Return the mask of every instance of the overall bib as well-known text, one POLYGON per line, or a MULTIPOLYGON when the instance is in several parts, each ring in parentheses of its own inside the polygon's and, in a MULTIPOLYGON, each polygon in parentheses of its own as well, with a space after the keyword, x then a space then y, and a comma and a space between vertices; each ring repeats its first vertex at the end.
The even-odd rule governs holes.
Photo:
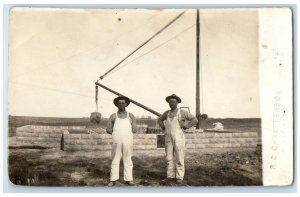
POLYGON ((124 180, 127 181, 133 181, 132 171, 133 165, 131 158, 132 157, 133 147, 133 139, 132 128, 129 117, 129 113, 127 113, 127 117, 125 118, 120 118, 118 117, 118 113, 116 113, 116 118, 113 129, 112 138, 113 143, 112 146, 112 151, 111 158, 112 156, 111 171, 110 180, 115 181, 119 179, 119 166, 121 158, 123 157, 124 171, 124 180))
POLYGON ((165 137, 165 146, 167 165, 167 178, 175 178, 183 181, 185 169, 184 164, 184 157, 185 141, 185 137, 183 132, 180 126, 179 121, 181 118, 180 114, 180 110, 179 109, 175 117, 171 118, 170 117, 170 112, 168 113, 166 122, 165 123, 166 130, 165 137))

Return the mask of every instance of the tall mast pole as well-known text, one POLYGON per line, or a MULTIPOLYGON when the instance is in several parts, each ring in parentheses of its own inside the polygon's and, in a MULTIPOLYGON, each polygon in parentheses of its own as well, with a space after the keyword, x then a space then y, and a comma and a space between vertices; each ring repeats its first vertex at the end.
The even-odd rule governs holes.
POLYGON ((197 9, 196 26, 196 116, 198 119, 198 123, 196 128, 199 129, 200 127, 200 122, 201 118, 200 111, 200 89, 199 82, 200 62, 199 58, 200 50, 199 44, 200 42, 200 28, 199 13, 199 9, 197 9))

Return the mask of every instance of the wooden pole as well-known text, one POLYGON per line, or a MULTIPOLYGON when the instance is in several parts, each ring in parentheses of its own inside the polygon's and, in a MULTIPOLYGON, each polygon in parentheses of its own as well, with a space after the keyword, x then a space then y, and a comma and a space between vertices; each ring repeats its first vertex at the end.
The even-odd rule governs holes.
MULTIPOLYGON (((157 116, 160 117, 162 114, 159 113, 140 103, 130 98, 129 98, 131 102, 132 103, 144 109, 157 116)), ((104 85, 97 82, 95 82, 95 85, 98 86, 102 87, 102 88, 107 90, 112 93, 117 95, 118 96, 125 96, 105 86, 104 85)))
POLYGON ((198 123, 196 127, 198 130, 200 127, 201 116, 200 111, 200 88, 199 84, 200 80, 199 78, 200 66, 200 61, 199 57, 200 49, 199 45, 200 43, 200 30, 199 13, 199 9, 197 9, 196 26, 196 116, 198 120, 198 123))

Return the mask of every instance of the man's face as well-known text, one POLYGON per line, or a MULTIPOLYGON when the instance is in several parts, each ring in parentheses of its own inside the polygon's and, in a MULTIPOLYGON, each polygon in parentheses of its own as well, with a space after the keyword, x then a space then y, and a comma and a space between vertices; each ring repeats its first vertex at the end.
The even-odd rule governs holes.
POLYGON ((169 105, 172 110, 176 109, 178 104, 178 101, 175 99, 169 99, 169 105))
POLYGON ((121 111, 125 110, 125 109, 127 106, 127 104, 125 100, 119 100, 117 104, 119 110, 121 111))

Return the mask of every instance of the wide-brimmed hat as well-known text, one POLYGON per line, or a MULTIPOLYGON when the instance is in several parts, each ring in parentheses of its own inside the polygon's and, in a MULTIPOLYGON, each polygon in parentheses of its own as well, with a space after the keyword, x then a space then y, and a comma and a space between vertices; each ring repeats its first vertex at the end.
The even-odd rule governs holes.
POLYGON ((170 99, 176 99, 178 103, 181 103, 181 98, 174 94, 173 94, 169 96, 167 96, 165 100, 166 100, 168 103, 170 99))
POLYGON ((127 107, 130 103, 130 99, 128 97, 122 96, 120 96, 116 98, 113 100, 113 102, 115 105, 116 107, 117 105, 119 100, 125 100, 126 104, 127 102, 127 107))

